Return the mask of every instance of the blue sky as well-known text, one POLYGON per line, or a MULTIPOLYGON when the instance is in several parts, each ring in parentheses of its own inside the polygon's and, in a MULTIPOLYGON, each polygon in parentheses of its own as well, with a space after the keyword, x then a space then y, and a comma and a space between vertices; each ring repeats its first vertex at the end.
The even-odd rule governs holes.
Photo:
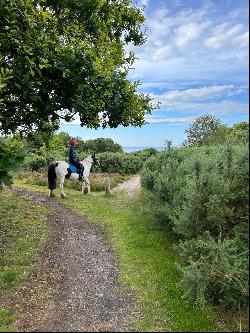
POLYGON ((120 127, 116 129, 94 130, 80 127, 76 121, 71 124, 63 124, 60 129, 74 136, 79 136, 86 140, 101 137, 109 137, 123 146, 164 146, 164 139, 172 139, 175 145, 179 145, 185 138, 185 130, 196 117, 206 113, 212 114, 229 126, 241 121, 248 121, 249 93, 248 75, 249 71, 248 63, 249 59, 248 0, 137 0, 136 4, 140 7, 144 6, 148 38, 146 43, 141 47, 127 46, 126 51, 133 50, 138 58, 129 74, 129 79, 142 81, 138 90, 149 94, 157 101, 161 102, 160 109, 153 111, 151 115, 145 117, 148 124, 140 128, 136 127, 120 127))

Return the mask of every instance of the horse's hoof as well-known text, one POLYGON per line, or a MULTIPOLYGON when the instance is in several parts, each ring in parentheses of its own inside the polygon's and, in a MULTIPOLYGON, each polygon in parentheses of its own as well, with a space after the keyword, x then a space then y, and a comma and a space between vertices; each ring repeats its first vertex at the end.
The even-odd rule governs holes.
POLYGON ((85 194, 89 193, 88 192, 88 188, 85 188, 83 192, 85 194))
POLYGON ((57 196, 53 193, 49 193, 49 197, 55 197, 57 196))
POLYGON ((63 199, 67 197, 66 196, 64 193, 61 193, 61 196, 63 199))

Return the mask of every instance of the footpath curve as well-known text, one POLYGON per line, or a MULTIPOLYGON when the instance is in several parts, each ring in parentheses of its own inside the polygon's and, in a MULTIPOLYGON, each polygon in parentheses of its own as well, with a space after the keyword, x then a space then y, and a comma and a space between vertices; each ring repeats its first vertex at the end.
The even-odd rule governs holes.
POLYGON ((112 189, 112 192, 121 191, 125 192, 125 194, 131 197, 135 196, 140 190, 141 187, 140 182, 140 175, 135 175, 131 177, 126 181, 122 183, 117 185, 116 187, 112 189))

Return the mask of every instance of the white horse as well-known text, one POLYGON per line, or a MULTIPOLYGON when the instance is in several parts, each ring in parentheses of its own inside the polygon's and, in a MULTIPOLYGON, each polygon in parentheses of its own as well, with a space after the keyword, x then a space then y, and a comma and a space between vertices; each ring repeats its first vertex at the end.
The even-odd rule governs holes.
MULTIPOLYGON (((65 178, 74 181, 79 181, 79 173, 69 173, 69 163, 64 161, 56 161, 51 164, 48 169, 48 179, 49 197, 54 197, 55 195, 53 191, 56 187, 56 178, 59 178, 60 182, 61 197, 66 199, 66 195, 64 191, 64 184, 65 178)), ((99 166, 100 164, 97 158, 93 155, 89 156, 82 161, 80 161, 84 168, 82 180, 81 179, 82 185, 82 193, 90 193, 90 182, 88 178, 90 173, 90 171, 92 164, 99 166)))

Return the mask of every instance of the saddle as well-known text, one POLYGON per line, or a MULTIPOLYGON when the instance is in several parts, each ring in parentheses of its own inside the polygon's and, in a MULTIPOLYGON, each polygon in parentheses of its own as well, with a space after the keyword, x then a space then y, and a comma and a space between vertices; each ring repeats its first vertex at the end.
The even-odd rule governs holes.
POLYGON ((82 180, 82 177, 80 177, 80 169, 79 169, 75 166, 72 164, 68 163, 68 165, 67 169, 68 173, 65 176, 66 179, 70 178, 71 174, 74 173, 78 173, 79 175, 79 180, 82 180))

